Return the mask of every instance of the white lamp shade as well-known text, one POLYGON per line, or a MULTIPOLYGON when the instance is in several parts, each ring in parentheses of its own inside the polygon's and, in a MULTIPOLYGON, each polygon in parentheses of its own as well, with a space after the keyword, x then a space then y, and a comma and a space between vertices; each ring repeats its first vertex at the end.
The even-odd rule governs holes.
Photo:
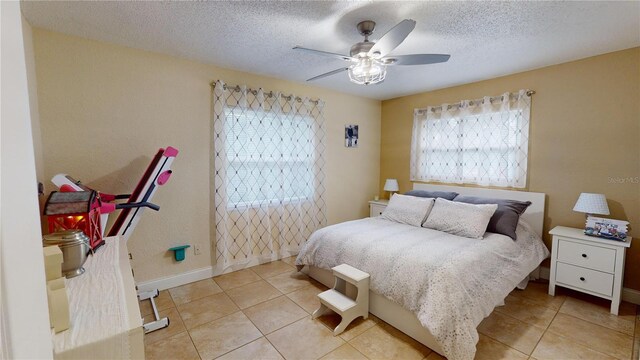
POLYGON ((399 191, 399 187, 397 179, 386 179, 385 185, 384 186, 384 190, 387 191, 399 191))
POLYGON ((573 211, 591 214, 609 215, 610 214, 605 195, 604 194, 586 193, 581 193, 573 209, 573 211))

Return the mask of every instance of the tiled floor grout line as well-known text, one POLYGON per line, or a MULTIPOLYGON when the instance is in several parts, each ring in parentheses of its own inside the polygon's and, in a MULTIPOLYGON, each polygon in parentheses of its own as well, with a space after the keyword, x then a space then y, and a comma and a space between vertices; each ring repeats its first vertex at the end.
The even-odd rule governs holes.
MULTIPOLYGON (((536 344, 536 345, 533 349, 531 355, 533 353, 539 344, 542 338, 548 332, 557 336, 567 339, 567 340, 581 345, 593 351, 606 356, 613 357, 612 355, 603 353, 602 351, 595 349, 588 345, 577 342, 563 335, 550 330, 549 329, 551 325, 557 316, 560 312, 563 304, 564 306, 564 301, 563 301, 553 318, 546 328, 540 339, 536 344)), ((615 331, 615 330, 606 327, 599 324, 594 323, 587 320, 576 317, 565 313, 561 313, 572 318, 585 321, 597 325, 601 326, 610 330, 615 331)), ((623 334, 617 330, 616 332, 623 334)), ((633 354, 633 347, 632 349, 632 356, 633 354)))
MULTIPOLYGON (((357 351, 357 352, 361 354, 367 359, 371 359, 359 350, 355 346, 351 345, 351 343, 350 342, 359 336, 363 334, 370 329, 368 329, 363 332, 363 333, 356 336, 350 340, 348 341, 345 340, 347 344, 357 351)), ((372 328, 378 325, 377 324, 371 327, 372 328)), ((434 351, 430 349, 432 352, 434 351)), ((426 358, 426 357, 427 356, 423 357, 426 358)))
MULTIPOLYGON (((284 297, 289 300, 293 302, 295 306, 296 306, 306 313, 307 315, 299 319, 297 319, 290 323, 284 325, 280 327, 273 330, 267 334, 263 333, 253 321, 244 311, 245 309, 240 309, 243 313, 256 328, 262 333, 264 337, 277 331, 302 319, 310 315, 309 314, 306 310, 303 309, 290 299, 284 294, 283 294, 275 298, 271 299, 261 303, 260 304, 277 299, 284 297)), ((248 309, 255 306, 260 305, 258 304, 257 304, 247 308, 248 309)))
MULTIPOLYGON (((324 353, 317 357, 317 359, 321 359, 323 357, 336 350, 343 345, 348 343, 348 342, 341 338, 340 338, 344 343, 339 346, 324 353)), ((364 357, 368 359, 366 356, 364 357)))
MULTIPOLYGON (((158 312, 169 310, 173 308, 176 312, 180 318, 184 325, 184 322, 178 309, 177 306, 173 300, 173 299, 167 289, 168 294, 171 299, 174 306, 162 310, 158 309, 158 312)), ((162 338, 150 343, 145 343, 145 345, 152 345, 158 342, 163 341, 167 338, 162 338)), ((182 333, 182 331, 180 332, 167 337, 168 338, 178 335, 182 333)), ((146 316, 153 315, 153 311, 152 313, 144 315, 143 318, 143 322, 144 320, 144 316, 146 316)), ((189 332, 185 325, 185 330, 183 330, 189 332)), ((143 336, 144 338, 144 334, 143 332, 143 336)))
MULTIPOLYGON (((227 316, 232 315, 238 312, 241 312, 246 316, 238 304, 236 304, 233 300, 226 292, 226 290, 222 289, 217 283, 213 277, 212 276, 212 281, 222 290, 221 293, 223 293, 229 298, 232 303, 238 307, 238 311, 235 311, 208 322, 206 322, 195 327, 189 330, 185 324, 185 330, 190 339, 190 340, 200 359, 203 360, 202 356, 201 356, 199 351, 195 344, 191 335, 191 330, 195 329, 196 328, 210 323, 223 318, 227 316)), ((179 309, 178 308, 179 305, 184 305, 204 298, 208 296, 206 296, 199 298, 180 304, 176 304, 172 297, 170 292, 167 290, 173 302, 177 313, 184 325, 185 322, 179 309)), ((236 350, 238 348, 234 348, 226 353, 236 350)), ((213 296, 214 295, 221 294, 219 293, 211 295, 207 295, 209 296, 213 296)), ((225 354, 220 354, 222 355, 216 357, 216 358, 224 355, 225 354)), ((259 280, 255 282, 262 281, 260 280, 259 280)), ((240 346, 241 347, 245 345, 247 344, 240 346)))
MULTIPOLYGON (((241 311, 246 310, 242 308, 241 308, 239 304, 234 301, 232 297, 228 294, 226 294, 230 299, 239 309, 241 311)), ((251 305, 252 306, 248 306, 247 309, 254 306, 261 304, 267 301, 275 299, 275 298, 271 298, 273 299, 267 299, 251 305)), ((275 287, 273 288, 281 294, 276 297, 276 298, 284 295, 286 295, 276 288, 275 287)), ((258 282, 260 281, 257 281, 249 284, 245 284, 248 285, 253 284, 258 282)), ((266 281, 264 280, 259 280, 262 281, 266 281)))
MULTIPOLYGON (((500 340, 495 338, 492 336, 478 331, 478 333, 488 337, 508 347, 509 348, 519 352, 530 357, 533 353, 540 342, 542 338, 547 332, 548 328, 559 311, 543 305, 539 305, 546 307, 555 311, 556 312, 550 322, 546 326, 542 334, 536 343, 536 344, 532 349, 530 354, 527 354, 517 349, 516 349, 500 340)), ((502 315, 514 319, 523 323, 529 325, 541 328, 540 326, 526 322, 504 312, 497 310, 502 315)), ((496 311, 496 308, 493 309, 496 311)))
MULTIPOLYGON (((272 331, 268 334, 263 334, 263 336, 273 347, 285 360, 287 358, 278 350, 274 344, 270 342, 267 336, 267 335, 272 334, 277 331, 303 319, 308 316, 311 316, 312 314, 298 305, 296 302, 291 299, 288 295, 299 290, 304 289, 302 288, 313 286, 312 284, 309 284, 293 290, 287 293, 282 292, 281 290, 276 288, 282 295, 278 297, 283 296, 294 303, 297 306, 303 310, 307 315, 304 317, 300 319, 298 319, 292 322, 272 331)), ((262 278, 263 281, 265 281, 271 285, 267 280, 268 279, 286 273, 284 272, 282 273, 274 274, 274 275, 267 277, 262 277, 262 276, 258 274, 258 276, 262 278)), ((318 359, 323 357, 335 350, 336 349, 333 349, 324 354, 320 355, 318 359)), ((257 328, 256 324, 245 314, 256 328, 257 328)), ((326 327, 326 328, 330 330, 327 325, 322 322, 320 323, 326 327)), ((345 339, 339 338, 344 341, 345 344, 348 344, 348 341, 344 340, 345 339)), ((363 355, 364 357, 368 359, 364 354, 363 355)), ((258 329, 261 333, 263 332, 258 329)), ((295 267, 292 268, 295 270, 295 267)), ((269 299, 272 300, 274 299, 269 299)), ((243 310, 242 308, 241 311, 243 310)))
MULTIPOLYGON (((371 330, 376 326, 378 326, 378 324, 375 324, 375 325, 368 329, 367 329, 360 334, 359 334, 348 341, 346 341, 346 343, 353 347, 354 349, 365 356, 365 358, 370 359, 370 358, 357 349, 359 348, 352 345, 351 345, 351 341, 353 341, 366 333, 371 330)), ((433 350, 429 348, 432 352, 433 350)))
MULTIPOLYGON (((255 274, 260 277, 260 279, 240 286, 228 289, 224 289, 217 283, 213 277, 211 279, 232 302, 238 307, 238 311, 236 311, 213 320, 196 326, 199 327, 230 315, 236 314, 237 312, 241 312, 261 334, 261 338, 265 338, 271 345, 282 357, 286 359, 282 353, 271 343, 267 337, 268 334, 264 334, 244 311, 233 299, 226 291, 229 290, 263 281, 272 286, 267 280, 273 277, 286 273, 287 272, 278 273, 264 277, 256 273, 251 268, 247 268, 255 274)), ((270 334, 294 323, 312 314, 302 308, 291 299, 287 295, 308 286, 313 286, 309 284, 286 293, 274 287, 280 294, 278 297, 259 302, 248 307, 247 309, 277 298, 284 297, 292 302, 306 313, 305 317, 294 321, 270 332, 270 334)), ((181 313, 178 308, 179 305, 184 305, 213 295, 209 295, 194 299, 181 304, 177 304, 171 295, 169 289, 166 289, 169 296, 180 319, 184 325, 184 320, 181 313)), ((191 343, 196 351, 201 360, 203 360, 191 336, 191 329, 188 329, 185 325, 185 330, 170 336, 175 336, 180 334, 186 332, 190 339, 191 343)), ((218 358, 260 339, 260 338, 254 340, 230 350, 216 357, 218 358)), ((324 356, 334 350, 332 350, 319 357, 324 356)), ((161 339, 156 341, 157 343, 166 339, 161 339)), ((346 345, 347 340, 342 339, 346 345)))
POLYGON ((581 345, 584 346, 590 350, 599 354, 603 354, 601 355, 606 356, 613 358, 617 358, 616 357, 610 354, 603 353, 602 351, 594 349, 589 346, 576 342, 569 338, 568 338, 562 334, 557 333, 553 331, 550 331, 550 333, 556 336, 563 338, 581 345))
MULTIPOLYGON (((277 348, 268 338, 267 335, 269 334, 265 334, 259 329, 258 329, 263 335, 264 338, 283 359, 287 360, 286 358, 277 348)), ((290 325, 290 324, 288 324, 284 326, 271 332, 270 334, 283 328, 290 325)), ((249 319, 256 328, 258 328, 254 322, 245 314, 245 316, 249 319)), ((299 319, 291 323, 291 324, 295 322, 301 320, 299 319)), ((305 311, 307 310, 301 309, 307 313, 309 313, 305 311)), ((280 296, 287 296, 284 294, 280 296)))
MULTIPOLYGON (((191 335, 191 333, 188 329, 187 330, 185 325, 185 329, 193 347, 198 355, 198 357, 202 360, 203 360, 202 356, 199 351, 195 344, 195 343, 191 335)), ((179 316, 181 316, 180 314, 179 316)))
POLYGON ((261 281, 267 281, 261 278, 259 280, 253 281, 245 284, 239 285, 241 286, 236 286, 232 288, 227 289, 223 289, 223 293, 224 291, 225 293, 230 290, 234 290, 241 287, 249 285, 254 284, 261 281))
MULTIPOLYGON (((263 335, 262 336, 247 343, 241 345, 226 352, 219 355, 214 358, 215 359, 219 358, 223 356, 240 348, 258 340, 264 336, 266 340, 266 336, 264 335, 262 333, 252 321, 247 317, 250 322, 252 322, 253 326, 263 335)), ((226 316, 236 314, 237 312, 241 312, 246 316, 242 311, 240 308, 240 310, 224 316, 218 319, 220 319, 226 317, 226 316)), ((203 360, 201 356, 201 360, 203 360)), ((195 348, 195 343, 194 346, 195 348)), ((196 350, 197 352, 197 347, 196 350)))
MULTIPOLYGON (((274 333, 279 330, 284 328, 292 324, 301 320, 310 315, 306 310, 302 309, 307 315, 300 319, 298 319, 277 329, 274 330, 267 334, 263 333, 251 319, 242 311, 244 310, 240 310, 258 330, 262 335, 263 338, 268 341, 275 350, 286 360, 286 358, 277 348, 273 343, 271 343, 267 336, 274 333)), ((236 350, 243 346, 247 345, 248 344, 244 344, 237 348, 230 351, 229 352, 236 350)), ((321 355, 319 358, 326 355, 326 354, 321 355)), ((278 297, 286 296, 286 295, 282 295, 278 297)), ((253 341, 257 341, 259 339, 257 339, 253 341)), ((330 350, 327 354, 331 352, 330 350)))
MULTIPOLYGON (((223 289, 216 283, 220 288, 225 295, 238 307, 238 311, 231 313, 214 320, 197 326, 201 326, 233 314, 240 312, 244 315, 261 334, 262 336, 259 338, 237 347, 215 357, 218 358, 249 344, 258 340, 261 338, 265 338, 271 345, 282 357, 286 359, 282 353, 271 343, 267 337, 268 334, 263 333, 254 322, 244 311, 249 308, 253 307, 266 302, 272 300, 279 298, 283 296, 290 300, 285 293, 274 287, 280 294, 278 297, 259 302, 250 306, 245 309, 243 309, 234 301, 232 297, 227 294, 227 290, 231 290, 239 287, 248 285, 263 281, 267 282, 272 286, 267 280, 272 277, 280 275, 282 273, 275 274, 268 277, 264 277, 254 272, 251 268, 247 268, 255 274, 260 277, 260 279, 240 286, 228 289, 223 289)), ((300 319, 276 329, 269 333, 270 334, 294 323, 300 319)), ((196 351, 198 351, 193 340, 191 339, 193 344, 196 351)), ((191 334, 187 328, 187 331, 190 337, 191 338, 191 334)), ((307 310, 301 309, 306 313, 308 314, 307 310)), ((211 278, 215 283, 215 278, 211 278)), ((180 312, 178 311, 179 316, 181 316, 180 312)), ((202 358, 199 353, 198 354, 202 360, 202 358)))
MULTIPOLYGON (((577 319, 590 323, 594 325, 597 325, 604 328, 609 330, 614 331, 622 335, 634 337, 633 335, 629 335, 629 334, 607 326, 602 324, 591 321, 586 319, 580 318, 570 314, 564 313, 562 313, 563 315, 571 317, 575 319, 577 319)), ((635 324, 634 322, 634 326, 635 328, 635 324)), ((559 310, 558 313, 560 313, 559 310)))
MULTIPOLYGON (((527 354, 517 349, 516 349, 500 340, 493 337, 487 334, 482 333, 478 331, 478 334, 482 334, 482 335, 487 337, 505 346, 510 349, 529 357, 531 356, 531 354, 527 354)), ((531 352, 532 354, 535 349, 535 346, 531 352)))
MULTIPOLYGON (((629 335, 629 334, 619 330, 600 323, 595 322, 588 319, 582 318, 563 312, 562 314, 588 322, 605 328, 610 330, 615 331, 621 334, 634 337, 634 335, 629 335)), ((636 316, 635 314, 633 322, 634 328, 634 334, 635 332, 635 323, 637 314, 636 316)), ((636 306, 636 310, 640 309, 640 306, 636 306)), ((559 308, 557 313, 560 313, 561 308, 559 308)), ((564 301, 563 304, 561 305, 564 305, 564 301)))
POLYGON ((564 304, 565 300, 566 301, 566 297, 559 306, 550 322, 546 326, 544 331, 529 354, 530 358, 540 343, 542 339, 549 330, 550 327, 553 322, 557 316, 560 312, 560 310, 564 304))
MULTIPOLYGON (((542 334, 536 343, 531 352, 528 356, 531 357, 540 343, 545 334, 548 332, 551 325, 559 313, 566 300, 566 296, 560 305, 559 305, 557 309, 552 308, 542 304, 537 304, 537 306, 541 306, 546 307, 555 311, 554 315, 550 322, 545 326, 542 334)), ((500 313, 502 314, 518 320, 520 320, 503 312, 500 313)), ((597 352, 602 354, 603 353, 590 347, 586 346, 589 349, 597 352)), ((527 297, 523 295, 518 295, 525 299, 527 299, 527 297)), ((567 314, 564 315, 570 316, 575 318, 577 317, 567 314)), ((584 319, 580 319, 585 321, 590 322, 590 321, 584 319)), ((511 348, 513 348, 508 345, 503 343, 505 345, 511 348)), ((500 342, 498 339, 493 339, 495 340, 500 342)), ((603 326, 599 324, 595 325, 603 326)), ((491 336, 485 334, 485 336, 491 336)), ((529 324, 535 326, 537 325, 529 324)), ((567 340, 574 341, 569 339, 567 340)), ((594 324, 596 323, 591 323, 594 324)))
MULTIPOLYGON (((216 281, 214 277, 210 278, 221 291, 219 294, 224 294, 238 309, 229 314, 220 317, 197 326, 195 328, 202 326, 234 314, 241 312, 258 331, 261 335, 260 337, 241 345, 222 354, 217 355, 216 358, 223 356, 259 340, 263 337, 275 351, 281 356, 286 359, 282 353, 276 347, 267 337, 267 336, 310 316, 313 312, 308 311, 300 305, 293 299, 289 295, 306 288, 310 288, 314 286, 312 282, 316 282, 311 278, 308 277, 309 283, 289 291, 285 292, 271 284, 268 280, 286 273, 287 272, 279 272, 264 277, 256 272, 251 268, 245 268, 249 271, 258 276, 259 280, 252 281, 246 284, 227 289, 222 289, 216 281), (305 316, 271 331, 267 334, 263 333, 256 324, 244 311, 248 309, 284 296, 286 300, 292 302, 306 314, 305 316), (240 287, 257 283, 263 280, 279 293, 278 297, 261 301, 246 308, 242 309, 227 292, 240 287)), ((540 345, 542 338, 549 334, 563 338, 567 341, 581 345, 596 353, 604 355, 611 356, 599 350, 594 349, 589 345, 579 342, 550 330, 550 327, 561 312, 561 310, 570 296, 564 296, 564 300, 556 307, 547 306, 553 303, 543 301, 538 297, 537 290, 533 289, 536 291, 528 296, 523 293, 514 296, 538 306, 553 310, 554 314, 550 321, 544 326, 536 325, 520 319, 497 308, 492 311, 497 311, 502 315, 531 326, 537 327, 544 330, 540 337, 536 342, 531 351, 527 354, 489 335, 482 333, 485 336, 505 346, 510 349, 532 358, 532 355, 540 345)), ((339 337, 343 343, 337 347, 319 356, 319 358, 325 356, 330 353, 347 344, 354 349, 365 358, 369 358, 351 343, 379 325, 377 323, 356 336, 348 340, 339 337)), ((629 336, 629 332, 624 332, 582 317, 563 312, 563 316, 584 321, 591 324, 616 332, 616 333, 629 336)), ((172 302, 173 306, 162 310, 163 311, 174 309, 184 325, 184 320, 178 307, 216 294, 196 298, 179 305, 176 303, 171 294, 170 289, 166 289, 168 295, 172 302)), ((640 306, 635 306, 636 312, 633 323, 631 355, 633 357, 636 344, 636 338, 640 335, 636 327, 640 314, 640 306)), ((201 360, 203 359, 191 335, 191 329, 187 329, 185 324, 185 330, 190 340, 190 344, 195 350, 201 360)), ((156 343, 178 335, 183 333, 181 331, 176 334, 168 336, 164 339, 157 340, 147 345, 152 345, 156 343)), ((332 331, 328 323, 317 319, 327 330, 332 331)), ((279 259, 290 268, 295 269, 292 265, 279 259)), ((424 359, 434 352, 430 348, 431 352, 422 359, 424 359)), ((290 288, 289 283, 282 288, 290 288)), ((294 281, 293 285, 298 285, 294 281)), ((577 300, 583 300, 578 297, 577 300)))
POLYGON ((181 313, 178 308, 178 304, 176 304, 171 294, 167 288, 167 292, 173 303, 177 313, 181 320, 187 334, 188 335, 192 345, 198 355, 198 357, 202 360, 202 357, 199 351, 194 342, 190 332, 186 325, 184 325, 184 320, 181 313))
MULTIPOLYGON (((561 334, 559 334, 553 331, 550 332, 552 333, 561 336, 569 340, 582 345, 594 351, 611 357, 616 357, 610 354, 606 354, 599 350, 593 348, 589 345, 580 343, 574 340, 570 339, 565 336, 561 334)), ((597 325, 599 326, 618 333, 624 335, 629 336, 629 335, 613 329, 611 329, 602 325, 594 323, 584 319, 573 316, 569 314, 563 313, 566 316, 576 319, 588 322, 592 324, 597 325)), ((633 342, 632 344, 632 356, 633 354, 633 342)), ((559 310, 558 313, 560 313, 559 310)))
MULTIPOLYGON (((288 294, 283 295, 293 302, 299 307, 307 314, 305 317, 310 316, 312 316, 312 313, 306 310, 301 307, 287 295, 297 291, 303 289, 303 288, 313 286, 311 285, 305 285, 305 286, 288 293, 288 294)), ((318 359, 319 359, 335 350, 334 348, 334 350, 330 350, 330 351, 318 357, 318 359)), ((346 345, 349 342, 341 338, 345 343, 346 345)), ((323 322, 320 323, 330 330, 323 322)), ((281 329, 289 325, 291 324, 289 324, 279 328, 281 329)), ((299 320, 294 321, 294 323, 300 320, 302 319, 297 319, 299 320)), ((364 356, 368 359, 369 358, 362 354, 364 356)), ((315 320, 320 321, 317 319, 312 319, 315 320)), ((272 333, 276 331, 278 330, 274 330, 272 333)), ((285 358, 284 355, 280 354, 285 358)), ((339 345, 341 346, 345 345, 343 344, 344 345, 339 345)), ((266 339, 266 334, 265 337, 266 339)), ((268 341, 268 338, 267 339, 268 341)), ((275 349, 275 346, 274 347, 275 349)), ((277 351, 277 348, 276 349, 277 351)), ((356 350, 357 352, 357 349, 356 350)))
POLYGON ((287 360, 286 358, 277 348, 267 337, 266 334, 264 337, 265 339, 275 350, 283 359, 287 360))
MULTIPOLYGON (((554 315, 550 322, 545 326, 542 334, 531 351, 531 353, 525 355, 531 357, 540 343, 545 334, 548 332, 551 325, 559 313, 566 300, 566 297, 559 306, 558 309, 555 309, 545 305, 541 304, 535 304, 538 306, 542 306, 551 309, 555 311, 554 315)), ((586 319, 582 319, 569 314, 563 313, 564 315, 591 323, 592 324, 600 326, 624 335, 629 335, 622 332, 600 324, 595 323, 586 319)), ((504 345, 519 352, 524 354, 522 351, 518 350, 499 340, 494 338, 490 335, 482 333, 487 336, 494 340, 499 342, 504 345)), ((497 309, 502 315, 507 316, 511 318, 525 323, 534 326, 538 325, 531 324, 514 317, 497 309)), ((589 346, 581 344, 591 350, 599 353, 605 355, 604 353, 589 346)), ((522 295, 516 295, 519 297, 530 300, 526 296, 522 295)), ((572 340, 567 338, 567 340, 574 341, 572 340)), ((632 352, 633 354, 633 347, 632 352)), ((635 327, 635 321, 634 324, 635 327)))

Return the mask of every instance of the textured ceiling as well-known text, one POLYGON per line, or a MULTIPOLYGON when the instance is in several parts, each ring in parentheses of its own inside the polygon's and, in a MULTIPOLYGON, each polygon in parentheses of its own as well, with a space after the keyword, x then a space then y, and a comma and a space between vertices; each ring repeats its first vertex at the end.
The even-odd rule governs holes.
POLYGON ((342 67, 347 63, 291 50, 296 45, 333 52, 348 54, 351 44, 363 40, 354 27, 359 21, 370 19, 378 22, 373 41, 403 19, 411 18, 417 21, 417 27, 391 55, 418 53, 441 53, 452 54, 448 63, 416 66, 389 67, 387 78, 382 84, 366 86, 350 84, 346 72, 313 82, 317 86, 377 99, 386 99, 491 78, 632 47, 640 46, 640 2, 323 2, 278 2, 274 1, 242 2, 46 2, 26 1, 22 3, 23 14, 33 26, 92 39, 178 56, 233 69, 300 82, 319 74, 342 67))

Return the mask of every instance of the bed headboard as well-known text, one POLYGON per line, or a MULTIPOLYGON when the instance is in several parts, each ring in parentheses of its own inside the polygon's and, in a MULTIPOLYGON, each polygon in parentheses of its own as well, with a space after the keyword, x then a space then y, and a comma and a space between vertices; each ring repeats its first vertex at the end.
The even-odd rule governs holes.
POLYGON ((533 230, 542 237, 545 203, 545 193, 540 193, 506 190, 472 187, 468 187, 441 185, 437 185, 421 183, 414 183, 413 188, 414 190, 443 191, 456 192, 462 195, 497 198, 502 199, 509 199, 521 201, 529 201, 532 203, 520 217, 532 226, 533 230))

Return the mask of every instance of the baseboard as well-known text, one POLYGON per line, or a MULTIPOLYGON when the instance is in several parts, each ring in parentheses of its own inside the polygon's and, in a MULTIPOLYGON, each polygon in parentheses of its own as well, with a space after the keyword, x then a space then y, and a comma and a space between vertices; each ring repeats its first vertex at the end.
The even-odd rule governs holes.
POLYGON ((139 291, 163 290, 210 278, 223 274, 243 269, 249 267, 274 261, 297 254, 297 253, 283 251, 283 252, 271 257, 252 258, 246 262, 233 265, 224 268, 216 266, 217 267, 206 267, 167 277, 141 282, 136 284, 139 291))
POLYGON ((623 288, 622 295, 622 300, 638 305, 640 305, 640 291, 633 289, 627 288, 623 288))
POLYGON ((163 290, 183 285, 197 281, 206 279, 214 276, 214 271, 211 266, 194 270, 180 274, 138 283, 137 284, 138 290, 143 291, 148 291, 156 289, 163 290))
MULTIPOLYGON (((623 288, 622 293, 622 300, 633 304, 640 305, 640 291, 633 289, 627 288, 623 288)), ((550 268, 546 267, 540 267, 540 278, 548 280, 550 276, 550 268)))

